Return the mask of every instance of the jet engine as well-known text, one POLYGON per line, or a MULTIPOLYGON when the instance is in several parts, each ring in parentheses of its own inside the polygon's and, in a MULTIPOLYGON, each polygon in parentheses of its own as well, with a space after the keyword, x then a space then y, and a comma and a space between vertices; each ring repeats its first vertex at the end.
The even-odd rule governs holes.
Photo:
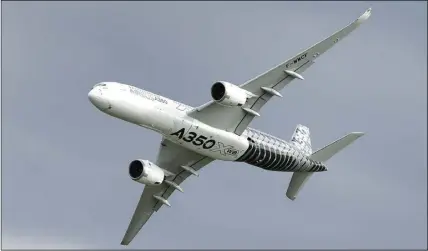
POLYGON ((165 178, 165 175, 164 170, 147 160, 143 160, 137 159, 138 160, 133 160, 129 165, 129 174, 132 180, 133 180, 140 183, 148 185, 161 185, 165 178))
POLYGON ((227 82, 222 81, 218 81, 212 85, 211 90, 211 95, 215 102, 222 105, 227 106, 241 106, 245 104, 248 98, 255 96, 255 95, 237 86, 227 82))

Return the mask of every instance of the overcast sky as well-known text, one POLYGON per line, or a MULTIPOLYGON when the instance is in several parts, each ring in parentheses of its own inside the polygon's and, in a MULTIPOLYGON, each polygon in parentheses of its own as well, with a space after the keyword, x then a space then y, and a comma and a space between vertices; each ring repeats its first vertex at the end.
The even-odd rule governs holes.
POLYGON ((130 161, 138 157, 155 161, 160 135, 101 113, 88 100, 87 93, 94 84, 103 81, 115 81, 133 85, 194 106, 210 100, 209 89, 216 80, 225 80, 238 85, 289 58, 353 21, 369 7, 373 7, 372 17, 357 30, 317 60, 316 64, 304 73, 305 81, 295 81, 281 92, 285 97, 272 99, 251 126, 288 140, 297 123, 310 127, 313 148, 319 148, 351 131, 363 131, 367 134, 328 162, 329 171, 312 176, 295 201, 287 200, 285 193, 291 174, 266 171, 241 163, 215 161, 203 169, 199 178, 191 177, 182 184, 185 194, 175 193, 170 197, 171 208, 164 207, 151 218, 131 244, 134 248, 427 248, 427 146, 426 142, 427 42, 427 2, 421 2, 168 2, 4 2, 2 10, 2 176, 3 248, 118 248, 143 187, 129 178, 127 168, 130 161))

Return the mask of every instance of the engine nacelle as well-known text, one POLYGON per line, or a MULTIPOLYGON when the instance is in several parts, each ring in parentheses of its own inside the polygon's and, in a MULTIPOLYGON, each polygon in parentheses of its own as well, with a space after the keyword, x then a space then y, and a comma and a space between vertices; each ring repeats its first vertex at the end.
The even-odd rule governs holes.
POLYGON ((222 81, 218 81, 212 85, 211 90, 211 95, 215 102, 222 105, 227 106, 241 106, 245 104, 248 98, 255 96, 255 95, 237 86, 227 82, 222 81))
POLYGON ((133 180, 140 183, 148 185, 161 185, 165 178, 165 175, 164 170, 147 160, 136 159, 138 160, 133 160, 129 165, 129 174, 132 180, 133 180))

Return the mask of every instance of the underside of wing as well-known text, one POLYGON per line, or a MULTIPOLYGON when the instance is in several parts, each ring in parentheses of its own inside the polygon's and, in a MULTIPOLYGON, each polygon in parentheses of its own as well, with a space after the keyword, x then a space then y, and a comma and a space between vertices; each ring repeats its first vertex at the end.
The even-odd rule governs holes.
POLYGON ((140 198, 130 223, 121 243, 121 245, 128 245, 138 233, 154 212, 159 210, 162 205, 172 206, 168 201, 169 196, 176 190, 183 191, 180 185, 185 179, 191 175, 199 176, 197 171, 214 160, 186 149, 163 138, 161 144, 156 163, 156 165, 168 172, 164 182, 162 184, 153 186, 145 185, 143 192, 140 198))
POLYGON ((294 79, 304 80, 301 74, 313 64, 315 59, 328 50, 352 32, 362 23, 370 17, 371 13, 371 9, 369 9, 356 20, 344 28, 338 31, 329 37, 312 46, 298 54, 294 57, 284 62, 240 86, 240 88, 255 95, 246 101, 244 105, 236 106, 227 106, 221 105, 214 101, 211 101, 190 111, 188 115, 214 127, 235 133, 240 136, 254 118, 259 115, 260 109, 269 101, 272 96, 281 96, 280 91, 294 79))

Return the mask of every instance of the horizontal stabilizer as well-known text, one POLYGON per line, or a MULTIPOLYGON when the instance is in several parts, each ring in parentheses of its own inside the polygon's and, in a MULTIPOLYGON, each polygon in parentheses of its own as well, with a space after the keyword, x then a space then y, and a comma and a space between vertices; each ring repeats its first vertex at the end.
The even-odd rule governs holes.
MULTIPOLYGON (((334 155, 360 137, 365 134, 361 132, 353 132, 333 142, 310 155, 310 158, 315 161, 324 162, 330 159, 334 155)), ((294 172, 289 184, 286 194, 287 197, 292 200, 295 200, 299 192, 307 181, 312 176, 313 172, 294 172)))
POLYGON ((294 172, 290 182, 287 190, 286 195, 289 199, 294 200, 297 196, 297 195, 303 186, 307 181, 313 173, 314 172, 294 172))
POLYGON ((320 149, 313 153, 310 157, 310 159, 315 160, 313 161, 325 162, 331 158, 334 155, 347 146, 355 141, 355 140, 364 135, 364 133, 360 132, 352 132, 347 135, 320 149))

